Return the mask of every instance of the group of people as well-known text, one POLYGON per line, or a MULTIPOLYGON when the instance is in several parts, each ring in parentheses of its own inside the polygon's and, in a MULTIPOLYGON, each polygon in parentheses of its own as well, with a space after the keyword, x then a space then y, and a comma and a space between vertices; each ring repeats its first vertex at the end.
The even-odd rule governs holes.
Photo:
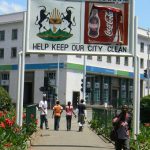
MULTIPOLYGON (((117 137, 115 140, 115 149, 118 150, 130 150, 129 142, 130 136, 131 122, 131 115, 132 114, 128 113, 128 106, 123 104, 121 113, 117 114, 116 115, 113 119, 112 122, 117 137)), ((43 129, 43 125, 45 122, 45 128, 48 129, 49 129, 48 125, 47 112, 47 106, 46 94, 43 94, 43 99, 39 102, 40 118, 40 128, 43 129)), ((77 111, 79 128, 79 132, 83 130, 83 126, 85 122, 86 116, 87 118, 86 107, 83 99, 81 99, 81 100, 77 107, 77 111)), ((63 108, 60 104, 60 101, 56 99, 56 103, 54 107, 53 108, 52 118, 54 118, 54 130, 58 131, 59 129, 59 124, 62 112, 63 112, 63 108)), ((66 127, 67 131, 69 131, 71 130, 71 126, 72 116, 76 117, 76 112, 75 114, 74 109, 69 100, 65 108, 66 120, 66 127)))
MULTIPOLYGON (((43 129, 43 125, 45 122, 45 128, 48 129, 49 129, 48 125, 47 112, 47 108, 48 106, 46 98, 46 94, 43 94, 43 99, 39 102, 40 118, 40 128, 43 129)), ((81 100, 77 107, 77 111, 79 127, 79 132, 83 130, 83 126, 85 122, 85 119, 87 115, 86 111, 86 107, 84 103, 84 101, 82 98, 81 100)), ((52 118, 54 118, 54 130, 58 131, 59 130, 59 126, 61 115, 63 111, 63 107, 60 105, 60 101, 58 100, 56 100, 56 103, 53 108, 52 118)), ((75 114, 74 110, 73 106, 72 106, 70 101, 69 100, 65 108, 66 120, 66 125, 67 131, 70 131, 71 130, 71 126, 72 116, 74 115, 75 119, 76 117, 76 112, 75 114)))

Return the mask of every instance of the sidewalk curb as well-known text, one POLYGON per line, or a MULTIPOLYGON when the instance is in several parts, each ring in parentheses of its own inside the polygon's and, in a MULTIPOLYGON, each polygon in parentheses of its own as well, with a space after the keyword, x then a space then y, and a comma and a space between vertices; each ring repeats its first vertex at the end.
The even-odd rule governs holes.
POLYGON ((27 147, 30 148, 32 144, 32 143, 36 138, 37 137, 40 135, 41 135, 41 129, 39 128, 37 128, 37 131, 33 133, 27 142, 27 147))
POLYGON ((112 143, 114 146, 114 144, 110 139, 106 137, 101 134, 97 134, 96 131, 91 128, 89 123, 88 121, 88 126, 87 127, 93 132, 106 143, 112 143))

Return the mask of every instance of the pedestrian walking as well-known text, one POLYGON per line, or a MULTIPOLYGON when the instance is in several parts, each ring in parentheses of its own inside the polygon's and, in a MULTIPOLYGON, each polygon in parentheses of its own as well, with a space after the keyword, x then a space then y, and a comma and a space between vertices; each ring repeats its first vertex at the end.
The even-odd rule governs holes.
POLYGON ((115 116, 112 121, 113 125, 117 135, 117 137, 115 141, 115 149, 118 150, 130 150, 129 142, 130 140, 130 132, 129 132, 131 128, 131 115, 128 111, 128 107, 127 105, 123 105, 122 108, 122 110, 120 114, 115 116))
POLYGON ((79 132, 82 131, 83 131, 83 127, 85 123, 85 118, 87 117, 86 108, 85 103, 84 105, 84 101, 85 100, 81 99, 80 103, 79 103, 77 108, 78 116, 79 132))
POLYGON ((73 106, 72 106, 70 101, 68 101, 68 102, 65 109, 66 113, 66 121, 67 131, 70 131, 71 129, 71 127, 72 115, 73 113, 76 118, 76 115, 73 110, 73 106))
POLYGON ((43 123, 45 123, 45 128, 48 129, 49 129, 48 125, 47 112, 47 107, 48 107, 46 98, 46 94, 43 94, 43 98, 39 103, 40 117, 40 129, 43 129, 43 123))
POLYGON ((58 131, 59 130, 59 126, 61 115, 63 111, 63 108, 60 104, 59 100, 56 100, 56 104, 53 108, 53 110, 52 119, 54 116, 54 130, 58 131))

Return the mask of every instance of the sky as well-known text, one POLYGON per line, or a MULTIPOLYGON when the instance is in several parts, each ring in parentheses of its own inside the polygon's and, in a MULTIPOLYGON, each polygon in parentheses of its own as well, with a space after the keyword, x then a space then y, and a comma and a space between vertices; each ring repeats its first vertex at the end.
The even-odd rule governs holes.
MULTIPOLYGON (((150 28, 150 0, 135 0, 135 14, 138 18, 138 27, 140 27, 146 29, 150 28)), ((6 14, 14 12, 18 12, 27 10, 27 0, 0 0, 0 15, 6 14)))

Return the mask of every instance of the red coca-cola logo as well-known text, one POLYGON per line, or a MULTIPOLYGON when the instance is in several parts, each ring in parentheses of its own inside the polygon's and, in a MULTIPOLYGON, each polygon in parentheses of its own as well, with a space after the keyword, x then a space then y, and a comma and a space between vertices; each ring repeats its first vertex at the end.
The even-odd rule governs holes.
POLYGON ((113 13, 112 11, 105 11, 105 18, 106 24, 106 28, 104 32, 107 36, 111 37, 113 34, 113 22, 114 18, 113 13))

